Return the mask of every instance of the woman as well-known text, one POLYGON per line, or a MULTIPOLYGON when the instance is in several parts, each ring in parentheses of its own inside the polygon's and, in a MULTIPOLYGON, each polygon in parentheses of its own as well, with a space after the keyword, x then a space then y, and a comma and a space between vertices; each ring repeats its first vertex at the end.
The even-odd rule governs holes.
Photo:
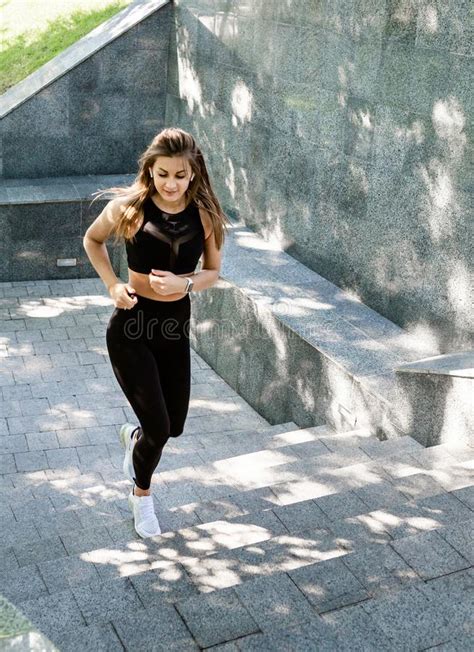
POLYGON ((135 483, 128 498, 137 533, 144 538, 161 533, 151 493, 151 480, 167 440, 182 433, 189 406, 190 386, 190 348, 189 343, 190 291, 201 291, 214 285, 218 280, 226 218, 212 189, 203 156, 192 135, 178 128, 167 128, 157 135, 139 159, 139 171, 132 185, 126 188, 112 188, 106 191, 116 195, 87 230, 84 239, 84 247, 91 262, 106 286, 115 306, 107 327, 106 342, 114 373, 138 420, 139 426, 124 424, 120 431, 121 442, 125 449, 124 472, 135 483), (110 234, 115 234, 115 241, 125 240, 128 264, 128 283, 121 282, 113 271, 105 244, 110 234), (202 271, 194 273, 198 260, 203 253, 202 271))

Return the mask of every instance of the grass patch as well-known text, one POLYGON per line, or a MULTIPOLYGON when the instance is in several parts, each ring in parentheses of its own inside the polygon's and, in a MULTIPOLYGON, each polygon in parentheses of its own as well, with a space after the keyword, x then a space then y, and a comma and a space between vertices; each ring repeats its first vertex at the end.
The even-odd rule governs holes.
MULTIPOLYGON (((2 27, 1 34, 0 65, 0 93, 4 92, 9 88, 29 75, 58 54, 114 15, 130 4, 131 0, 116 0, 104 7, 90 10, 78 9, 67 15, 58 16, 52 20, 48 20, 46 26, 39 29, 31 29, 16 34, 14 28, 9 35, 7 29, 2 27)), ((9 2, 2 2, 0 8, 2 14, 8 6, 9 2)), ((17 21, 21 22, 21 9, 17 6, 16 11, 20 13, 15 16, 17 21)), ((40 7, 44 3, 37 3, 40 7)))

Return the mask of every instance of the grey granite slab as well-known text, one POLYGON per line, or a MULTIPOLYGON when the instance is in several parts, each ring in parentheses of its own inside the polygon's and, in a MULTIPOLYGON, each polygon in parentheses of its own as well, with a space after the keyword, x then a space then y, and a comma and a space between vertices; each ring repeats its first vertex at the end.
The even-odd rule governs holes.
POLYGON ((330 520, 337 520, 352 516, 362 514, 368 511, 367 505, 352 491, 344 492, 325 496, 315 499, 314 503, 324 511, 330 520))
POLYGON ((143 606, 129 578, 123 578, 105 582, 99 581, 89 583, 88 585, 71 587, 71 591, 76 601, 87 624, 108 622, 114 618, 119 619, 126 617, 132 611, 141 609, 143 606))
POLYGON ((85 621, 82 615, 77 602, 70 590, 65 590, 51 595, 41 596, 35 599, 24 601, 18 604, 19 609, 23 612, 40 631, 51 637, 55 635, 72 629, 76 626, 84 625, 85 621))
POLYGON ((471 519, 457 523, 448 527, 439 529, 440 536, 452 546, 455 550, 472 564, 474 565, 474 517, 471 517, 471 519))
POLYGON ((42 595, 47 594, 47 586, 37 568, 34 566, 30 568, 13 568, 0 574, 0 580, 4 597, 15 604, 27 600, 34 599, 42 595))
POLYGON ((319 614, 336 609, 368 599, 369 594, 357 577, 346 567, 339 557, 338 559, 331 559, 315 564, 308 565, 288 572, 289 576, 298 587, 302 591, 319 614))
POLYGON ((259 628, 250 614, 238 598, 233 589, 224 589, 216 593, 197 597, 177 602, 175 606, 196 640, 201 647, 206 647, 233 640, 258 631, 259 628))
POLYGON ((344 557, 342 562, 358 579, 367 589, 371 595, 379 595, 391 590, 399 588, 407 583, 420 581, 420 576, 406 562, 403 558, 388 546, 374 546, 368 545, 362 549, 344 557))
POLYGON ((335 638, 337 647, 334 649, 343 650, 350 652, 378 652, 381 650, 389 650, 393 647, 390 640, 378 626, 376 621, 368 615, 363 609, 363 603, 360 605, 355 605, 325 613, 322 617, 324 622, 331 628, 331 632, 335 638))
POLYGON ((102 650, 110 652, 117 650, 123 649, 121 642, 114 628, 109 622, 105 624, 78 625, 66 632, 52 633, 51 639, 58 649, 64 652, 76 652, 79 650, 102 650))
POLYGON ((303 593, 295 585, 287 574, 277 574, 271 577, 261 578, 246 582, 235 587, 235 592, 263 632, 271 632, 276 627, 290 626, 310 620, 314 614, 313 610, 303 593))
POLYGON ((390 544, 402 558, 424 579, 430 579, 466 568, 470 566, 470 562, 460 554, 436 531, 432 531, 396 540, 390 544))

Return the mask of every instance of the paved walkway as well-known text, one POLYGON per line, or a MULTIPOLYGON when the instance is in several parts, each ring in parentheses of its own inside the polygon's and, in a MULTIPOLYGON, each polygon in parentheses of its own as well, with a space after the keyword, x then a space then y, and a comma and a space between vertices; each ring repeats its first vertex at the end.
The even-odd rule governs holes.
POLYGON ((105 328, 113 307, 100 282, 89 280, 12 283, 0 284, 0 592, 61 650, 264 650, 379 650, 470 649, 474 642, 474 518, 474 449, 442 446, 424 449, 412 439, 380 442, 361 430, 338 435, 323 427, 302 429, 291 423, 271 427, 193 352, 191 406, 183 436, 169 443, 152 484, 163 535, 143 541, 135 534, 126 498, 131 485, 121 474, 122 453, 117 436, 120 423, 135 419, 112 374, 105 346, 105 328))

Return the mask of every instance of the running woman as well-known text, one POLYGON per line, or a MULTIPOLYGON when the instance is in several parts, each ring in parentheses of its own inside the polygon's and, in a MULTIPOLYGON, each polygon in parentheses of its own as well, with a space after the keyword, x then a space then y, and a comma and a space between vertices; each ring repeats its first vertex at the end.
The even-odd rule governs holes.
POLYGON ((110 192, 113 198, 86 231, 83 244, 91 263, 106 286, 115 307, 107 327, 106 342, 114 374, 137 418, 139 425, 126 423, 120 428, 120 439, 125 451, 123 467, 125 475, 134 483, 128 499, 137 533, 144 538, 161 534, 161 529, 155 512, 151 489, 152 475, 158 465, 165 445, 170 437, 178 437, 183 431, 188 411, 190 394, 190 354, 189 331, 191 311, 190 293, 206 290, 218 281, 221 263, 221 252, 228 221, 212 188, 203 155, 192 135, 180 128, 166 128, 155 136, 138 160, 139 170, 132 185, 124 188, 115 187, 98 193, 96 198, 110 192), (128 283, 123 283, 113 272, 105 242, 113 233, 116 242, 125 242, 128 265, 128 283), (203 262, 201 271, 194 273, 201 255, 203 262))

